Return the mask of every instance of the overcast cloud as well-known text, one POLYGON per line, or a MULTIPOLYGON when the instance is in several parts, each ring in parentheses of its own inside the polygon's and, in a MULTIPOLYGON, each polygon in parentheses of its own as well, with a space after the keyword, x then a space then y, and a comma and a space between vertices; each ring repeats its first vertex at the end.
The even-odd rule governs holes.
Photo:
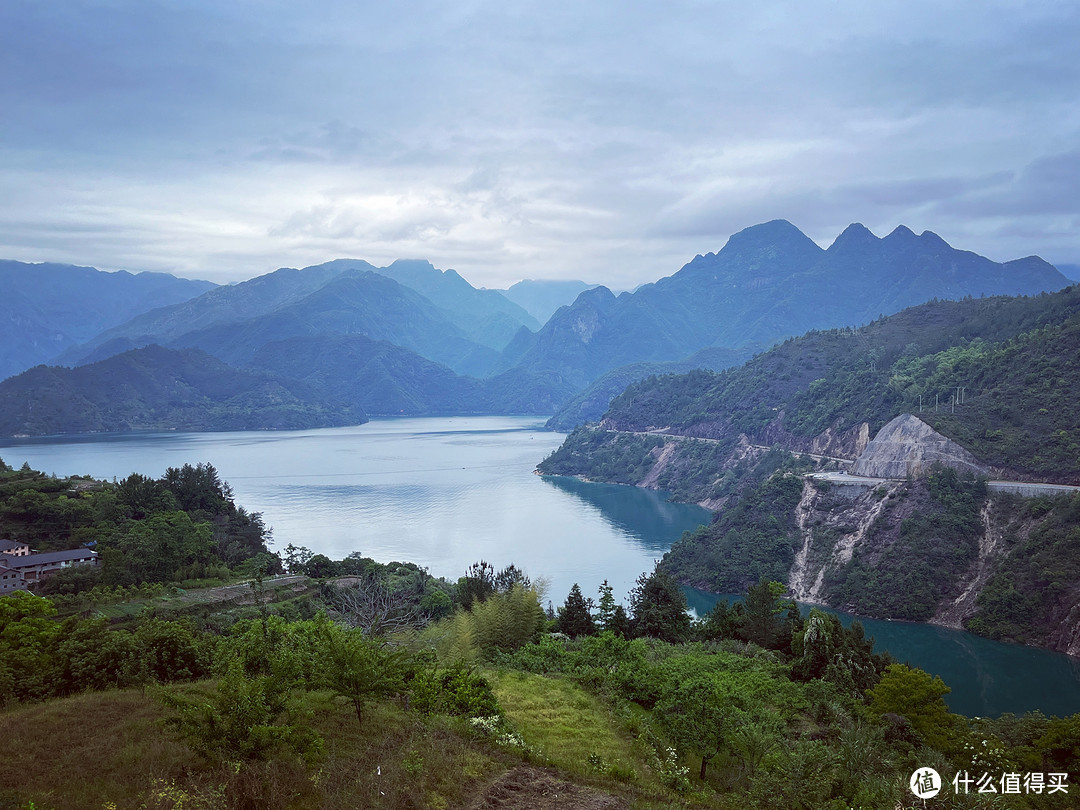
POLYGON ((1036 253, 1053 262, 1080 263, 1080 9, 1071 2, 693 2, 359 2, 148 0, 6 0, 0 7, 0 258, 89 264, 105 269, 162 270, 224 282, 347 256, 384 264, 400 257, 427 258, 440 268, 455 268, 477 286, 504 286, 523 278, 579 278, 625 288, 672 273, 696 254, 718 250, 732 232, 769 219, 786 218, 824 246, 854 220, 883 236, 901 223, 1000 261, 1036 253))

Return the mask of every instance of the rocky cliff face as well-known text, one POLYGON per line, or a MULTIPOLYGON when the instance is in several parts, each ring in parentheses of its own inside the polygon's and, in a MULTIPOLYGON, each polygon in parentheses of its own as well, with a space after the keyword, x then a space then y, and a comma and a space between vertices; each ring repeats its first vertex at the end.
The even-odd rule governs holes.
MULTIPOLYGON (((890 612, 887 598, 877 600, 882 610, 866 610, 866 604, 848 601, 841 586, 853 557, 870 564, 878 590, 917 585, 921 578, 909 576, 923 563, 918 535, 933 530, 934 521, 923 522, 916 533, 906 528, 930 510, 922 481, 890 481, 878 487, 823 487, 808 479, 794 515, 800 540, 788 578, 789 590, 797 600, 880 617, 912 618, 890 612)), ((1031 548, 1045 545, 1044 517, 1034 517, 1014 495, 991 493, 978 510, 978 524, 964 542, 935 543, 931 554, 941 554, 941 560, 932 562, 933 568, 952 559, 955 569, 937 582, 931 595, 934 608, 918 619, 953 629, 971 629, 999 609, 992 604, 981 604, 979 598, 997 576, 1017 583, 1009 598, 1028 604, 1030 613, 1022 624, 1004 628, 1002 638, 1044 647, 1072 655, 1080 655, 1080 586, 1062 570, 1046 574, 1060 578, 1056 587, 1032 593, 1023 572, 1030 562, 1031 548)), ((908 595, 903 594, 894 604, 903 604, 908 595)))
POLYGON ((934 464, 987 476, 991 470, 974 456, 955 442, 935 431, 927 424, 912 414, 904 414, 895 418, 883 427, 856 460, 850 471, 854 475, 895 479, 920 476, 926 473, 934 464))

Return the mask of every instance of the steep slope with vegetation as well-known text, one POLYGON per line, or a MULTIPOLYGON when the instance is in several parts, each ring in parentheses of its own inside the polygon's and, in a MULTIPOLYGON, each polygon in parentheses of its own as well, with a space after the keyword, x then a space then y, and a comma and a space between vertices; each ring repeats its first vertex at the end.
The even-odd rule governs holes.
POLYGON ((1080 459, 1074 438, 1080 414, 1065 405, 1070 392, 1080 389, 1080 369, 1075 361, 1080 320, 1080 288, 1029 298, 994 298, 925 304, 856 329, 815 332, 787 341, 736 369, 652 378, 633 385, 613 401, 602 422, 606 428, 630 432, 654 430, 719 440, 744 434, 754 444, 780 444, 792 450, 832 449, 836 455, 852 458, 857 454, 855 436, 864 422, 870 435, 900 413, 913 413, 991 465, 1018 475, 1066 483, 1080 480, 1080 459), (951 404, 962 393, 962 403, 951 404))
POLYGON ((935 470, 927 478, 829 494, 828 485, 762 477, 772 473, 765 448, 800 459, 801 471, 857 457, 880 426, 901 413, 913 413, 975 455, 1002 477, 1080 484, 1080 415, 1067 402, 1080 387, 1080 289, 1028 298, 994 298, 925 304, 855 330, 818 331, 787 342, 735 369, 652 378, 633 385, 613 401, 600 426, 578 429, 540 468, 541 472, 656 487, 721 510, 719 520, 678 542, 664 561, 665 568, 685 582, 720 591, 739 589, 762 574, 786 582, 799 597, 874 616, 939 622, 1002 638, 1080 654, 1080 573, 1064 562, 1074 558, 1075 497, 1048 501, 1039 514, 950 469, 935 470), (790 498, 771 491, 790 481, 790 498))

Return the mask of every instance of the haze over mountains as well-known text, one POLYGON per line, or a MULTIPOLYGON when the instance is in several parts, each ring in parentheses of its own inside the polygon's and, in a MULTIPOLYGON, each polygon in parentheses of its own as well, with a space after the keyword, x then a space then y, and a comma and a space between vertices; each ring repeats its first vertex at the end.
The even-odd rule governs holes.
POLYGON ((0 375, 1 379, 40 363, 51 361, 67 348, 90 339, 104 330, 122 323, 150 309, 192 298, 213 288, 211 282, 182 279, 162 273, 105 273, 92 268, 47 263, 37 264, 0 260, 0 375))
MULTIPOLYGON (((66 365, 92 364, 115 375, 122 366, 100 366, 98 361, 153 344, 176 351, 198 349, 232 367, 304 382, 300 390, 329 409, 350 408, 374 414, 551 413, 566 403, 559 428, 597 416, 628 383, 657 372, 701 367, 719 369, 736 364, 781 339, 817 328, 860 324, 929 299, 989 295, 1024 295, 1064 288, 1069 279, 1036 256, 1002 264, 950 246, 929 231, 918 236, 902 226, 880 239, 858 224, 848 227, 826 251, 785 220, 776 220, 735 233, 720 252, 698 256, 673 275, 616 296, 608 288, 576 282, 522 282, 506 291, 476 289, 453 270, 441 271, 424 261, 406 260, 379 269, 364 260, 340 259, 300 270, 283 269, 225 288, 163 276, 98 273, 92 269, 0 264, 0 271, 24 273, 10 298, 8 329, 35 318, 28 342, 6 346, 0 359, 10 373, 46 360, 66 365), (541 316, 581 290, 571 304, 559 306, 541 326, 541 316), (37 299, 20 304, 26 288, 37 286, 37 299), (62 335, 49 344, 50 329, 62 335)), ((179 363, 167 353, 139 355, 140 368, 148 362, 179 363)), ((95 385, 90 368, 80 377, 65 378, 65 385, 95 385)))
POLYGON ((956 299, 969 295, 1024 295, 1059 289, 1069 281, 1051 265, 1035 257, 999 264, 969 252, 954 249, 929 231, 918 237, 903 225, 881 240, 859 224, 850 225, 826 251, 785 220, 777 220, 736 233, 720 252, 697 257, 673 275, 616 298, 603 287, 583 293, 570 308, 558 311, 515 359, 515 365, 533 369, 557 369, 578 387, 583 387, 608 370, 633 362, 678 360, 704 347, 767 346, 778 340, 817 328, 860 324, 934 298, 956 299))

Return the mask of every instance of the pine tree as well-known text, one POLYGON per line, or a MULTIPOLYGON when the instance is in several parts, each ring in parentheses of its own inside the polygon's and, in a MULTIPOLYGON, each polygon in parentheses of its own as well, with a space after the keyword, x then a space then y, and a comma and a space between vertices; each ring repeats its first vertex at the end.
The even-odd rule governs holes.
POLYGON ((685 642, 690 636, 691 623, 687 608, 686 598, 673 578, 657 566, 651 575, 641 574, 630 595, 633 635, 655 637, 673 643, 685 642))
POLYGON ((557 627, 558 631, 573 637, 596 634, 596 628, 589 610, 589 606, 583 596, 577 583, 572 586, 564 605, 559 609, 557 627))
POLYGON ((616 604, 610 625, 607 629, 611 630, 617 637, 627 639, 631 637, 632 632, 631 623, 622 604, 616 604))
POLYGON ((605 579, 599 588, 599 600, 596 615, 596 621, 600 629, 605 630, 612 630, 612 621, 614 616, 616 605, 613 595, 613 589, 606 579, 605 579))

